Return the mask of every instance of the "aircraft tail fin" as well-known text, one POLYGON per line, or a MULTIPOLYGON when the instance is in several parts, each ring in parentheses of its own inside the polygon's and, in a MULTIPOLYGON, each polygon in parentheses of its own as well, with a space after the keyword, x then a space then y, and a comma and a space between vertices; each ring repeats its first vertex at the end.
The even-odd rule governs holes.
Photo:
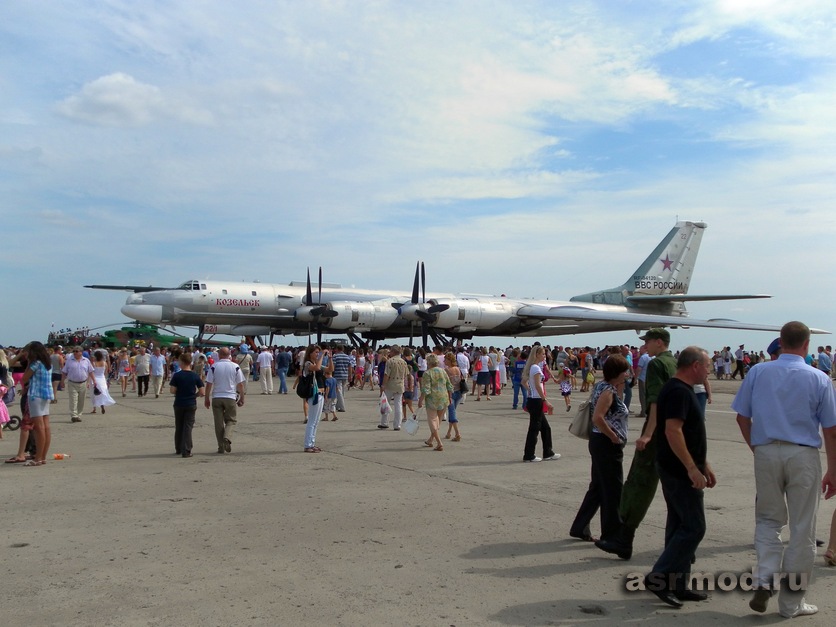
POLYGON ((642 299, 646 298, 646 305, 658 310, 660 306, 672 312, 676 310, 684 312, 682 301, 689 299, 685 296, 688 291, 702 237, 707 225, 701 222, 679 221, 652 252, 622 285, 611 289, 575 296, 570 301, 638 307, 643 306, 642 299))

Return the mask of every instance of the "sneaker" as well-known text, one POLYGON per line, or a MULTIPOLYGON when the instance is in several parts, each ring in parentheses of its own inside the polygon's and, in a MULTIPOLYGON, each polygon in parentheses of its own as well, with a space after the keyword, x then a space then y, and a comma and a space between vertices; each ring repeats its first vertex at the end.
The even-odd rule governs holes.
POLYGON ((816 614, 818 611, 818 607, 814 605, 807 603, 802 600, 795 612, 787 614, 782 611, 780 613, 781 616, 785 618, 792 618, 802 616, 807 616, 816 614))
POLYGON ((560 459, 561 455, 554 452, 551 456, 545 457, 542 459, 545 461, 551 461, 560 459))
POLYGON ((231 453, 231 441, 228 439, 224 439, 223 444, 223 448, 226 453, 231 453))
POLYGON ((766 611, 769 600, 772 595, 772 589, 760 588, 754 591, 755 592, 749 603, 750 608, 754 611, 761 613, 766 611))
POLYGON ((538 457, 535 457, 531 459, 524 459, 523 461, 526 463, 534 463, 543 461, 542 458, 538 457))
POLYGON ((70 420, 74 423, 77 423, 82 421, 83 420, 79 417, 74 417, 70 420))
POLYGON ((402 428, 398 427, 394 427, 393 431, 394 429, 394 431, 398 431, 402 428))
POLYGON ((387 425, 380 425, 380 424, 376 427, 379 429, 387 429, 390 427, 387 425))

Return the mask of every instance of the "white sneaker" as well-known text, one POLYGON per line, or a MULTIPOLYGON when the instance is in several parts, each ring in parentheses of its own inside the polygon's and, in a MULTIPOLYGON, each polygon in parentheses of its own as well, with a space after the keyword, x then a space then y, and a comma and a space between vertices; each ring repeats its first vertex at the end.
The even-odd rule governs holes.
POLYGON ((809 604, 802 600, 795 612, 788 614, 781 611, 780 613, 782 617, 787 618, 792 618, 802 616, 807 616, 816 614, 818 611, 818 607, 814 605, 809 604))
POLYGON ((549 461, 556 460, 560 459, 561 455, 556 453, 555 452, 552 456, 546 457, 545 456, 544 461, 549 461))
POLYGON ((526 463, 532 463, 544 461, 539 457, 535 457, 532 459, 524 459, 523 461, 526 463))

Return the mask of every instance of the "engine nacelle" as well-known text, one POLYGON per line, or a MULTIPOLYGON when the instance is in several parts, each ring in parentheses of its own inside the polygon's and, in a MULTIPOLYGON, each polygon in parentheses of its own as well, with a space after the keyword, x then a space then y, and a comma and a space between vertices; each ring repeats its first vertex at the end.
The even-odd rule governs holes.
POLYGON ((386 301, 365 302, 347 301, 339 301, 326 304, 329 309, 335 311, 337 315, 322 321, 323 325, 331 331, 351 331, 356 332, 382 330, 389 328, 398 319, 398 312, 386 301))
POLYGON ((437 314, 433 327, 455 333, 483 332, 498 328, 503 328, 516 321, 515 310, 516 305, 500 300, 488 300, 474 298, 470 299, 445 299, 431 300, 431 304, 444 304, 449 305, 448 309, 437 314))

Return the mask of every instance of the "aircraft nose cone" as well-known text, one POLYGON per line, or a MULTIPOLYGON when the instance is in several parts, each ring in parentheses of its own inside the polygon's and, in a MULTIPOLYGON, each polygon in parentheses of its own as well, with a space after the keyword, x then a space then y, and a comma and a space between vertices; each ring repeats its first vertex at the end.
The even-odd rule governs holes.
POLYGON ((161 323, 163 315, 163 307, 159 305, 135 304, 126 304, 121 309, 121 313, 127 317, 141 322, 150 323, 161 323))

